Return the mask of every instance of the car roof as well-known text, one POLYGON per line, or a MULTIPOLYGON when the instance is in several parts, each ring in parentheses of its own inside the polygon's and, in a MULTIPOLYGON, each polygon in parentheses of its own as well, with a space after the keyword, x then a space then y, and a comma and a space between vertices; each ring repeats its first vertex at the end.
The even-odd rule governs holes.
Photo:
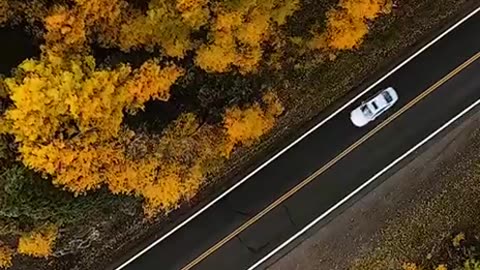
POLYGON ((368 101, 369 107, 373 107, 372 103, 375 102, 375 104, 379 107, 377 108, 370 108, 373 109, 375 111, 377 111, 387 106, 388 104, 388 103, 381 93, 372 99, 368 101))

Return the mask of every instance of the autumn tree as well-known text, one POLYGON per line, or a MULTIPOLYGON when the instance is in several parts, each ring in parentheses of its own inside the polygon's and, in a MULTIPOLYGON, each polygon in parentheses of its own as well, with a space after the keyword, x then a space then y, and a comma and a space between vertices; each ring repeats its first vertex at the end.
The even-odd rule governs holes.
MULTIPOLYGON (((262 57, 263 44, 298 6, 298 0, 282 0, 226 2, 210 3, 206 0, 150 1, 146 10, 142 11, 121 0, 110 2, 99 0, 92 1, 76 0, 68 6, 57 5, 50 9, 44 21, 46 30, 44 51, 39 60, 26 60, 18 66, 13 76, 1 82, 11 103, 0 118, 0 132, 14 137, 21 160, 29 169, 42 174, 56 185, 79 196, 105 185, 112 193, 134 195, 144 198, 144 212, 150 217, 161 211, 167 212, 177 207, 182 200, 188 200, 196 194, 208 175, 215 171, 236 146, 251 145, 272 128, 284 108, 273 92, 265 95, 262 101, 243 108, 235 106, 227 109, 223 123, 219 125, 204 124, 194 114, 186 113, 168 125, 161 135, 147 134, 140 130, 133 131, 123 124, 125 113, 133 114, 142 109, 148 100, 169 101, 171 86, 185 73, 181 67, 154 59, 146 61, 136 70, 126 63, 110 68, 98 68, 93 57, 88 55, 88 45, 95 36, 103 46, 119 47, 123 50, 160 47, 167 56, 183 57, 186 52, 200 47, 196 60, 201 67, 211 72, 225 72, 235 66, 243 72, 250 72, 257 67, 262 57), (192 33, 199 30, 209 32, 209 44, 202 46, 192 39, 192 33), (219 57, 209 58, 211 52, 201 53, 212 48, 218 49, 219 57)), ((29 180, 18 167, 1 175, 29 180)), ((29 211, 28 207, 21 210, 29 211)))
POLYGON ((201 46, 197 51, 196 62, 199 66, 209 72, 225 72, 231 70, 232 67, 236 67, 243 73, 248 73, 254 71, 257 67, 263 55, 263 43, 268 40, 273 33, 276 27, 285 24, 287 18, 298 8, 299 0, 286 0, 282 1, 270 0, 263 1, 249 0, 237 2, 237 5, 230 2, 220 3, 214 7, 215 19, 212 23, 209 35, 209 43, 201 46))
POLYGON ((82 193, 88 190, 97 188, 106 179, 108 174, 120 173, 113 168, 110 172, 108 164, 123 166, 122 146, 117 142, 119 137, 130 132, 120 129, 124 110, 134 111, 142 107, 149 98, 168 99, 168 89, 183 72, 169 65, 164 69, 157 68, 154 62, 148 61, 138 70, 132 71, 129 66, 121 66, 114 70, 96 70, 93 58, 88 57, 81 61, 75 59, 58 63, 27 60, 18 67, 17 77, 5 79, 13 105, 5 112, 4 121, 9 133, 15 136, 24 163, 30 167, 50 175, 55 175, 55 183, 77 193, 82 193), (102 168, 107 168, 105 174, 98 173, 102 168))
POLYGON ((67 55, 73 53, 88 53, 89 45, 95 41, 105 47, 115 47, 127 52, 133 49, 145 49, 151 51, 159 47, 166 56, 182 58, 190 51, 196 51, 195 63, 208 72, 227 72, 235 67, 245 74, 255 70, 262 58, 264 46, 292 14, 299 7, 299 0, 255 0, 229 1, 187 0, 166 1, 162 0, 149 0, 147 10, 140 10, 124 0, 109 1, 105 0, 76 0, 71 5, 55 6, 51 8, 44 21, 46 31, 44 51, 47 55, 67 55), (208 35, 207 43, 202 39, 194 38, 192 33, 205 31, 208 35))
POLYGON ((236 106, 228 109, 226 112, 224 120, 224 125, 227 135, 227 142, 225 146, 225 155, 229 156, 235 146, 240 145, 249 146, 270 130, 274 126, 276 119, 283 111, 283 107, 278 98, 271 92, 270 92, 263 96, 264 108, 258 102, 243 110, 236 106))
POLYGON ((310 46, 315 49, 327 49, 344 50, 353 49, 359 46, 364 37, 368 32, 368 20, 372 20, 383 13, 387 13, 390 11, 392 3, 390 0, 341 0, 339 3, 337 8, 332 10, 327 13, 327 24, 325 32, 317 36, 310 41, 310 46))
POLYGON ((88 51, 87 42, 90 42, 92 38, 98 35, 101 43, 109 40, 118 38, 118 26, 124 17, 128 15, 128 4, 123 0, 96 0, 92 1, 84 0, 74 0, 72 6, 54 6, 49 12, 48 16, 45 16, 44 23, 46 31, 44 38, 45 42, 44 50, 48 54, 59 55, 83 52, 88 51))

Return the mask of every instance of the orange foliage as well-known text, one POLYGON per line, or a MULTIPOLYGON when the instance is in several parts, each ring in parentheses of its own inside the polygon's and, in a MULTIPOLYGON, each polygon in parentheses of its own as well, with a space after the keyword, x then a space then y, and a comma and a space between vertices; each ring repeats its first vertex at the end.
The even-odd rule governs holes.
MULTIPOLYGON (((124 64, 112 69, 98 69, 92 56, 87 56, 89 40, 95 37, 105 46, 116 46, 126 51, 135 48, 153 48, 159 45, 168 56, 181 57, 198 46, 190 39, 191 33, 210 22, 209 43, 199 47, 195 61, 208 72, 225 72, 236 66, 242 73, 254 71, 263 57, 262 44, 270 38, 276 26, 283 24, 298 6, 298 0, 247 0, 238 5, 230 3, 212 4, 205 0, 150 1, 146 13, 136 10, 123 0, 74 0, 70 6, 57 6, 51 9, 44 20, 46 30, 44 52, 40 60, 27 60, 18 66, 15 76, 4 80, 12 104, 0 119, 0 130, 15 137, 22 161, 29 167, 51 177, 53 183, 79 195, 104 185, 115 194, 131 194, 144 198, 144 210, 147 216, 153 216, 160 211, 169 211, 177 207, 180 201, 194 197, 208 174, 218 169, 218 163, 227 158, 236 146, 251 145, 272 128, 284 108, 273 93, 265 94, 263 101, 243 110, 237 107, 228 109, 222 126, 201 125, 194 114, 183 114, 166 128, 161 136, 133 132, 122 125, 124 112, 135 113, 150 99, 166 101, 170 98, 170 88, 185 71, 172 64, 161 66, 157 59, 146 61, 138 70, 124 64)), ((35 256, 47 256, 46 243, 39 240, 42 232, 23 237, 21 252, 35 256)))
POLYGON ((163 68, 159 65, 157 60, 147 60, 136 73, 132 81, 127 86, 129 93, 135 97, 135 104, 142 104, 151 98, 166 101, 170 98, 170 86, 176 79, 183 75, 184 71, 176 66, 172 65, 163 68))
POLYGON ((229 2, 211 3, 207 0, 177 0, 173 1, 151 0, 146 12, 135 9, 124 0, 76 0, 71 7, 62 6, 53 8, 44 21, 46 30, 44 51, 48 56, 63 55, 87 51, 91 38, 96 37, 100 44, 107 47, 117 47, 124 51, 141 48, 149 50, 160 47, 167 56, 183 58, 188 50, 197 50, 196 63, 208 72, 225 72, 236 66, 243 73, 253 72, 258 66, 263 54, 262 44, 270 38, 277 27, 286 23, 286 19, 298 8, 299 0, 244 0, 235 4, 229 2), (209 42, 201 45, 190 38, 192 33, 205 25, 209 26, 209 42))
POLYGON ((286 18, 292 14, 298 7, 299 0, 274 1, 276 0, 267 0, 263 1, 244 1, 238 7, 230 8, 221 5, 217 5, 215 9, 216 18, 212 26, 212 31, 210 34, 210 43, 202 45, 197 51, 196 64, 208 72, 225 72, 230 70, 234 66, 238 67, 241 73, 248 73, 254 71, 257 67, 262 57, 262 43, 269 39, 272 34, 273 28, 286 22, 286 18))
MULTIPOLYGON (((334 10, 328 13, 328 34, 326 43, 328 47, 336 49, 351 49, 357 46, 362 38, 368 33, 368 29, 366 23, 360 18, 353 17, 346 13, 342 10, 334 10)), ((320 39, 316 42, 322 42, 320 39)))
POLYGON ((162 69, 154 62, 148 61, 138 70, 132 74, 130 66, 121 66, 114 70, 96 70, 94 61, 92 57, 87 57, 81 60, 76 59, 54 63, 46 61, 26 60, 19 67, 18 78, 8 78, 4 80, 10 91, 10 96, 15 106, 6 112, 5 119, 10 121, 12 132, 18 141, 26 143, 52 141, 58 132, 65 132, 69 129, 76 129, 83 134, 93 131, 101 138, 109 138, 118 134, 123 117, 123 109, 128 108, 132 109, 140 107, 149 98, 158 98, 165 99, 169 88, 182 73, 181 70, 172 66, 162 69), (69 127, 64 124, 69 121, 74 121, 74 125, 69 127), (148 79, 144 76, 156 76, 148 79))
POLYGON ((353 49, 359 46, 365 36, 368 32, 367 20, 374 20, 379 14, 388 12, 392 4, 392 2, 388 0, 341 0, 339 4, 340 9, 336 9, 332 10, 327 13, 327 27, 326 32, 313 38, 310 43, 310 47, 316 49, 329 48, 342 50, 353 49))
POLYGON ((243 145, 247 146, 250 145, 257 140, 274 126, 276 118, 283 112, 283 107, 277 97, 272 93, 268 93, 263 98, 263 100, 266 104, 266 108, 262 108, 260 104, 256 103, 247 109, 243 110, 237 107, 234 107, 227 110, 224 121, 224 126, 226 130, 228 143, 225 146, 225 155, 229 156, 231 152, 236 145, 243 145))
POLYGON ((231 64, 235 61, 236 57, 235 48, 235 42, 232 36, 221 33, 216 34, 215 40, 218 42, 215 44, 200 47, 197 51, 197 56, 194 62, 208 72, 224 72, 229 70, 231 64))
POLYGON ((376 18, 379 14, 384 13, 388 13, 390 9, 392 4, 392 0, 341 0, 339 3, 339 7, 345 9, 352 17, 372 20, 376 18))
POLYGON ((47 257, 51 255, 56 239, 57 239, 58 229, 55 225, 49 225, 39 228, 29 233, 24 234, 20 237, 18 245, 17 251, 21 254, 27 255, 35 257, 47 257))
POLYGON ((71 10, 65 7, 57 7, 50 15, 45 18, 45 27, 47 31, 44 38, 45 38, 47 45, 54 46, 54 51, 60 51, 64 49, 61 47, 71 47, 82 46, 86 40, 85 23, 71 10))
POLYGON ((121 175, 127 173, 127 167, 131 165, 123 154, 123 145, 117 141, 119 137, 130 138, 132 133, 121 129, 124 109, 134 110, 142 107, 144 102, 151 98, 168 99, 168 89, 183 72, 172 65, 162 70, 154 61, 147 61, 140 69, 132 72, 129 66, 121 66, 114 70, 96 70, 93 58, 87 57, 82 61, 74 60, 58 63, 54 63, 31 60, 24 61, 19 67, 18 78, 7 78, 5 82, 10 91, 10 96, 14 105, 5 112, 4 119, 9 131, 20 144, 19 149, 24 163, 30 167, 42 172, 56 176, 54 182, 78 194, 98 187, 112 175, 121 175))
POLYGON ((14 253, 14 250, 7 246, 2 246, 4 245, 0 246, 0 268, 8 268, 12 266, 12 261, 14 253))
POLYGON ((64 54, 86 50, 86 43, 89 37, 94 34, 101 34, 99 37, 101 43, 105 43, 105 40, 110 40, 118 37, 118 25, 127 12, 127 5, 125 1, 121 0, 97 0, 93 1, 87 0, 76 0, 72 8, 64 6, 55 7, 44 20, 45 23, 46 33, 44 37, 46 42, 45 48, 47 54, 61 55, 64 54))
POLYGON ((83 62, 76 60, 67 61, 60 64, 31 60, 27 60, 19 65, 18 78, 6 78, 5 82, 10 90, 10 97, 15 105, 5 113, 5 119, 11 122, 12 132, 18 141, 28 144, 30 143, 52 141, 57 131, 63 131, 67 129, 64 125, 65 121, 73 120, 80 132, 87 132, 93 128, 103 136, 112 136, 116 134, 123 115, 122 109, 129 104, 134 97, 128 94, 127 90, 119 86, 131 72, 129 67, 123 66, 113 71, 96 71, 93 58, 87 57, 83 62))
POLYGON ((193 114, 184 114, 166 128, 161 136, 137 134, 121 125, 125 108, 131 111, 142 107, 149 98, 168 99, 168 89, 183 71, 172 65, 162 69, 155 61, 147 61, 137 70, 131 71, 129 66, 121 66, 113 70, 97 70, 92 58, 87 57, 81 61, 77 59, 55 63, 44 61, 27 60, 20 65, 15 77, 5 79, 13 104, 5 113, 3 119, 7 132, 15 136, 23 162, 29 167, 53 177, 52 182, 78 195, 105 185, 115 194, 133 194, 145 198, 144 211, 149 218, 161 211, 167 212, 178 207, 179 203, 194 196, 205 179, 205 175, 217 169, 216 164, 224 157, 229 155, 235 146, 251 144, 273 127, 276 118, 284 109, 275 94, 269 93, 263 97, 263 104, 256 104, 244 110, 235 107, 228 110, 224 122, 224 129, 209 125, 201 125, 193 114))
POLYGON ((221 150, 226 141, 226 136, 222 129, 207 125, 200 126, 196 118, 190 114, 183 115, 166 129, 163 135, 147 137, 139 146, 139 138, 146 137, 121 127, 124 109, 133 110, 140 108, 148 98, 168 99, 168 88, 184 72, 172 65, 162 69, 155 61, 147 61, 137 70, 132 71, 129 66, 121 66, 113 70, 97 70, 92 58, 87 57, 81 61, 77 59, 55 62, 28 60, 20 64, 16 77, 5 79, 13 104, 5 113, 3 118, 8 132, 16 137, 23 162, 31 168, 52 176, 54 183, 78 195, 105 184, 113 193, 134 194, 145 199, 144 210, 149 217, 161 211, 168 211, 176 208, 181 200, 190 198, 196 194, 213 159, 221 158, 221 150), (148 150, 141 149, 146 145, 150 145, 148 150))
POLYGON ((184 12, 189 12, 184 17, 180 16, 174 1, 153 0, 149 2, 149 8, 145 15, 137 11, 126 17, 120 26, 120 30, 118 38, 110 41, 111 44, 117 45, 123 50, 128 51, 135 48, 143 47, 150 50, 156 46, 160 46, 168 56, 177 57, 183 57, 188 49, 192 49, 192 43, 190 39, 190 33, 195 29, 206 23, 208 11, 200 5, 197 6, 179 3, 178 9, 185 8, 184 12))
POLYGON ((207 23, 210 16, 210 11, 208 8, 208 0, 177 0, 176 8, 181 14, 182 20, 193 29, 197 30, 203 25, 207 23))

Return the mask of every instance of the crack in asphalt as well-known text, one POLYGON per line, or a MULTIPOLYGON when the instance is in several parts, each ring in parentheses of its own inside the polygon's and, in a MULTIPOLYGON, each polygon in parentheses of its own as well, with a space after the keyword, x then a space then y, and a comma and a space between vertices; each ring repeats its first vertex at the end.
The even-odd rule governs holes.
POLYGON ((236 237, 240 242, 243 245, 247 248, 250 252, 255 254, 256 253, 261 252, 262 248, 263 249, 270 244, 270 241, 269 241, 257 248, 249 246, 240 236, 236 236, 236 237))
POLYGON ((299 228, 297 224, 294 221, 292 217, 289 209, 286 205, 282 205, 283 209, 284 208, 288 218, 291 224, 297 229, 299 228))

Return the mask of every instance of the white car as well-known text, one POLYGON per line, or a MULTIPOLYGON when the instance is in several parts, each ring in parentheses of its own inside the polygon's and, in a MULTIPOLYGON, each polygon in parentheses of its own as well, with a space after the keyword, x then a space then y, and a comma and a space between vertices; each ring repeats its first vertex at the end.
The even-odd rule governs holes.
POLYGON ((369 100, 361 104, 361 105, 351 112, 350 117, 353 124, 358 127, 361 127, 374 120, 385 111, 394 105, 394 104, 398 99, 398 95, 392 87, 388 87, 380 92, 375 96, 369 100))

